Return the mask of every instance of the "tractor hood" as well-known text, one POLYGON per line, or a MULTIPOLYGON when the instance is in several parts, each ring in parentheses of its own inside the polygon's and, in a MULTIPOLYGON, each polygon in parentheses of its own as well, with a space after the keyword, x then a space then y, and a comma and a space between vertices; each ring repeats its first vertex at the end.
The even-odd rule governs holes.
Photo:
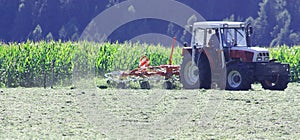
POLYGON ((233 50, 246 51, 255 53, 260 52, 266 52, 264 53, 268 52, 268 49, 257 47, 232 47, 231 50, 233 50))
POLYGON ((268 53, 269 52, 268 49, 257 47, 246 47, 250 50, 248 51, 259 52, 263 52, 268 53))
POLYGON ((232 47, 230 53, 231 58, 240 59, 244 62, 268 62, 270 58, 268 49, 257 47, 232 47))

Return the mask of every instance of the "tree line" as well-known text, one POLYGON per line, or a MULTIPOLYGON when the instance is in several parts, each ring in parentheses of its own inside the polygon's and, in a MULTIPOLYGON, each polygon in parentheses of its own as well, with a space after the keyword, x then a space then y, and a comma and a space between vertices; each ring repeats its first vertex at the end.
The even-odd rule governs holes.
POLYGON ((299 45, 300 37, 300 15, 299 17, 300 11, 300 0, 264 0, 259 3, 260 8, 258 12, 258 17, 256 18, 251 17, 247 19, 248 22, 252 22, 254 27, 256 31, 253 37, 253 42, 255 42, 259 45, 264 46, 269 46, 273 47, 274 46, 287 45, 291 46, 295 45, 299 45))
MULTIPOLYGON (((125 0, 121 0, 50 0, 0 0, 0 41, 7 42, 22 42, 28 40, 38 41, 41 40, 61 40, 65 41, 70 40, 76 41, 80 36, 84 29, 92 19, 104 10, 125 0)), ((195 10, 208 20, 226 20, 245 21, 251 23, 255 30, 252 41, 254 45, 263 46, 274 46, 287 45, 291 46, 300 44, 300 0, 259 0, 255 1, 251 0, 225 0, 221 1, 217 0, 212 0, 208 1, 204 0, 178 0, 178 1, 187 5, 195 10)), ((167 29, 160 27, 156 27, 163 32, 168 33, 167 29)), ((143 26, 151 26, 151 24, 146 24, 143 26)), ((136 25, 128 25, 133 27, 136 25)), ((139 28, 141 31, 143 28, 139 28)))

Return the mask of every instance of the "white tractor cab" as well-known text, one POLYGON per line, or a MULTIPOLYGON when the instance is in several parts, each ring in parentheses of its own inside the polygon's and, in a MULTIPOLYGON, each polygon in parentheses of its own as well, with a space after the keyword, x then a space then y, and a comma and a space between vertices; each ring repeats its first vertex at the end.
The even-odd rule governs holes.
POLYGON ((192 33, 191 47, 185 46, 182 53, 183 59, 180 69, 180 80, 185 89, 211 88, 233 90, 247 90, 251 89, 251 84, 257 82, 261 83, 264 89, 277 90, 282 90, 286 89, 290 78, 290 68, 288 64, 283 64, 270 59, 269 51, 265 48, 251 47, 251 35, 253 31, 252 27, 248 24, 241 22, 209 21, 211 22, 198 22, 193 25, 191 29, 192 33))

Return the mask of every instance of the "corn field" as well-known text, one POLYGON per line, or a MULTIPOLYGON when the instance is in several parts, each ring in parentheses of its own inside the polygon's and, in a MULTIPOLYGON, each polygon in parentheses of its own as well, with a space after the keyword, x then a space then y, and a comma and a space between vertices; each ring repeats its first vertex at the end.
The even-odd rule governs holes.
MULTIPOLYGON (((34 42, 28 41, 24 43, 20 43, 0 44, 0 87, 38 87, 54 85, 59 85, 64 86, 72 84, 72 79, 83 78, 89 76, 97 77, 101 78, 107 72, 132 69, 137 67, 141 56, 145 55, 150 59, 151 63, 150 65, 156 65, 167 64, 168 62, 171 49, 158 45, 154 45, 135 43, 130 43, 126 42, 121 44, 117 43, 112 44, 108 43, 99 44, 90 42, 56 42, 52 41, 48 42, 34 42)), ((272 48, 270 50, 272 57, 278 59, 278 61, 288 63, 291 65, 292 81, 299 81, 300 77, 300 47, 298 46, 290 48, 285 46, 284 47, 272 48)), ((181 47, 176 47, 173 57, 173 64, 178 65, 181 63, 181 47)))
MULTIPOLYGON (((132 69, 138 67, 139 59, 142 55, 146 55, 151 61, 151 65, 167 64, 169 56, 171 50, 162 46, 157 46, 137 43, 135 44, 126 42, 122 44, 117 43, 113 44, 109 43, 100 44, 89 42, 46 42, 44 41, 35 43, 30 41, 23 43, 0 44, 0 87, 38 87, 54 85, 59 85, 64 86, 72 84, 72 79, 84 78, 88 76, 99 77, 103 76, 107 72, 132 69)), ((175 64, 179 64, 181 60, 181 49, 176 49, 174 53, 173 62, 175 64)))
POLYGON ((293 82, 300 81, 300 46, 289 47, 287 46, 283 46, 281 47, 271 48, 269 49, 271 57, 275 59, 276 59, 281 62, 290 64, 291 70, 291 79, 293 82))

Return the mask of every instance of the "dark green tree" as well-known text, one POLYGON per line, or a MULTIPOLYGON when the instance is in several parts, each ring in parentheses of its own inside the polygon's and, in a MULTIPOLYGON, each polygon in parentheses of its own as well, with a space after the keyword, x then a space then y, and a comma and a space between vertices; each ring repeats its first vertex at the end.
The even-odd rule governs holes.
POLYGON ((42 31, 43 33, 42 28, 39 24, 38 24, 33 31, 31 35, 31 39, 35 41, 38 41, 43 39, 42 31))
POLYGON ((289 37, 290 43, 292 45, 300 45, 300 15, 299 17, 300 13, 300 1, 298 0, 288 0, 287 3, 287 9, 289 12, 292 18, 291 19, 290 29, 292 29, 292 32, 289 37))
POLYGON ((25 41, 30 35, 33 29, 35 28, 32 22, 34 18, 32 14, 33 2, 31 1, 21 0, 19 4, 18 8, 16 12, 16 16, 14 18, 14 25, 12 29, 9 33, 13 41, 14 40, 21 40, 25 41))
POLYGON ((259 4, 260 8, 259 13, 258 11, 258 16, 254 22, 253 24, 254 28, 253 41, 254 45, 258 45, 265 46, 269 45, 270 39, 271 38, 269 34, 270 33, 267 28, 269 24, 268 22, 268 18, 266 8, 268 1, 269 0, 265 0, 259 4))
POLYGON ((48 41, 50 41, 54 40, 53 36, 51 32, 49 32, 46 37, 47 42, 48 41))
POLYGON ((67 34, 64 24, 59 31, 59 38, 63 40, 66 39, 67 35, 67 34))
POLYGON ((253 39, 255 43, 260 45, 261 46, 271 46, 271 47, 275 46, 288 45, 292 45, 294 41, 291 41, 291 38, 295 38, 295 36, 289 36, 294 33, 293 32, 290 27, 292 21, 292 17, 288 10, 287 9, 287 0, 262 0, 264 1, 260 3, 260 9, 258 13, 258 17, 255 19, 254 24, 255 32, 253 38, 255 39, 253 39))
POLYGON ((290 28, 291 18, 291 17, 288 11, 285 8, 285 10, 277 15, 276 16, 276 23, 277 23, 274 27, 273 33, 272 31, 271 34, 273 38, 274 38, 270 44, 271 47, 276 46, 280 46, 285 44, 290 45, 290 40, 289 36, 291 32, 289 26, 290 28))

